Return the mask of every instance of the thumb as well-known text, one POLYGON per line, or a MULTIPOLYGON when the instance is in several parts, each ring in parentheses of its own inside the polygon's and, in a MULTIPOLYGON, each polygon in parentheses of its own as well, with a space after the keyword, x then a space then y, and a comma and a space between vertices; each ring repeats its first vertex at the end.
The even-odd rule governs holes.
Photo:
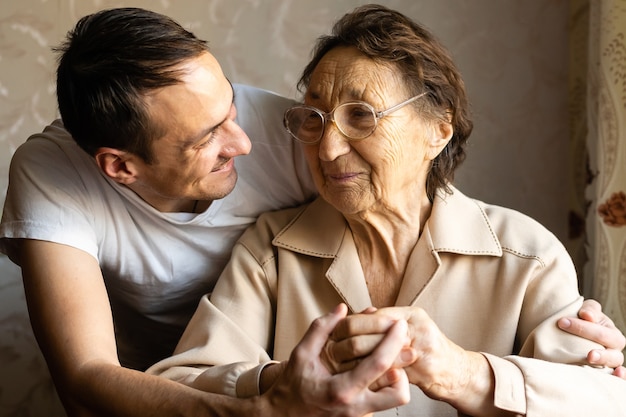
POLYGON ((311 354, 316 356, 320 354, 329 336, 335 328, 338 323, 347 316, 347 307, 344 303, 337 305, 334 310, 314 320, 303 337, 298 346, 311 354))

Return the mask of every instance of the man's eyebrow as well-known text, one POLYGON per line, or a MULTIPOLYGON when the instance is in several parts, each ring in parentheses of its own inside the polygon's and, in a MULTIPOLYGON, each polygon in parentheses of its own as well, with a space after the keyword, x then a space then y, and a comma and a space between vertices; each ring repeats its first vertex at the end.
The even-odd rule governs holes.
MULTIPOLYGON (((220 126, 228 119, 230 113, 230 109, 229 112, 221 121, 214 125, 208 127, 192 137, 189 138, 184 142, 188 144, 193 144, 197 142, 209 134, 220 126)), ((232 94, 233 98, 232 97, 231 106, 235 99, 235 91, 231 82, 227 79, 231 87, 232 94)))

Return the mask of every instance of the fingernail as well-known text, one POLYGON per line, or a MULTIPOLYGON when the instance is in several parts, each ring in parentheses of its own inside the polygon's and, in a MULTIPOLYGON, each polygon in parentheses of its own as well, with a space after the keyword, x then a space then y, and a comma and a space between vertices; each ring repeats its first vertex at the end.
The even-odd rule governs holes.
POLYGON ((591 351, 588 356, 588 360, 591 364, 595 363, 600 359, 600 355, 599 353, 595 351, 591 351))
POLYGON ((561 328, 565 329, 570 327, 571 326, 571 322, 570 320, 566 318, 561 318, 558 323, 560 328, 561 328))
POLYGON ((414 352, 412 348, 403 348, 400 353, 400 357, 403 362, 407 364, 412 363, 414 360, 414 352))

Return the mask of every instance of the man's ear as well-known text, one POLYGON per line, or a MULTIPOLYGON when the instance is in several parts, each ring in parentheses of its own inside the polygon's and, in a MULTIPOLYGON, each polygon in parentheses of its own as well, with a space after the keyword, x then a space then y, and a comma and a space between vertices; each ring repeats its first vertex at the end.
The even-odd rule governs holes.
POLYGON ((442 121, 436 121, 433 125, 433 133, 430 141, 429 142, 429 149, 427 155, 430 160, 434 160, 445 147, 451 139, 453 135, 453 129, 452 124, 446 121, 440 120, 442 121))
POLYGON ((94 156, 97 164, 104 174, 113 180, 121 184, 128 185, 136 181, 137 177, 137 170, 134 161, 134 156, 128 152, 113 148, 102 147, 97 150, 94 156))

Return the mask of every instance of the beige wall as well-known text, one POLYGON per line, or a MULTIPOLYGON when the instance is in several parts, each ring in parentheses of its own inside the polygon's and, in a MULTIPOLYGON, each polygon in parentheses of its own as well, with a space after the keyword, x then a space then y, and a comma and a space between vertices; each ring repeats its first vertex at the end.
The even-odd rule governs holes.
MULTIPOLYGON (((457 184, 466 192, 484 200, 516 208, 538 219, 562 238, 566 237, 567 202, 566 186, 568 126, 567 121, 567 0, 536 1, 518 0, 398 0, 381 2, 400 10, 430 27, 451 50, 465 78, 473 105, 476 125, 470 144, 469 158, 457 176, 457 184)), ((49 48, 58 43, 81 15, 103 8, 121 6, 141 6, 169 14, 201 37, 210 39, 212 50, 232 80, 252 84, 295 97, 295 81, 308 56, 314 38, 328 30, 333 20, 363 0, 169 0, 119 1, 97 0, 0 0, 0 203, 4 201, 10 157, 17 146, 55 117, 54 80, 55 59, 49 48)), ((53 390, 29 327, 18 269, 0 255, 0 416, 34 416, 57 415, 53 390)))

